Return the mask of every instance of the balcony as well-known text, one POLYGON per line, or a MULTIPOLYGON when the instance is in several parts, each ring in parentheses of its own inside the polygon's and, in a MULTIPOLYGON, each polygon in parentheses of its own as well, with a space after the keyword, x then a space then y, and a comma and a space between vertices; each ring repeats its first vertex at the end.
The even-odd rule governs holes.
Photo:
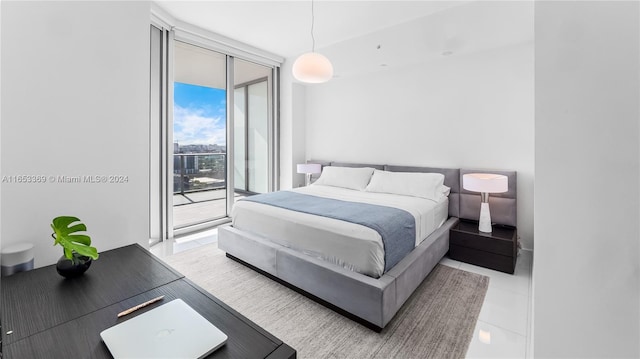
MULTIPOLYGON (((220 218, 226 217, 226 153, 197 153, 193 154, 174 154, 173 220, 175 229, 182 228, 220 218)), ((234 197, 238 198, 243 195, 237 193, 234 197)))

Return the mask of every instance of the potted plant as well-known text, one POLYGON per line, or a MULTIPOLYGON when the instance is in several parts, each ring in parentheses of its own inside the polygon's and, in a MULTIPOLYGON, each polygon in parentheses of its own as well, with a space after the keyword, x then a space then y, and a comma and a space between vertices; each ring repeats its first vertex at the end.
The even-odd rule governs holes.
POLYGON ((61 216, 53 219, 51 226, 54 232, 52 236, 54 240, 54 245, 61 245, 63 248, 63 256, 57 261, 56 268, 59 274, 65 277, 70 278, 80 276, 89 268, 92 260, 97 260, 99 256, 96 248, 91 246, 91 238, 85 234, 78 234, 78 232, 83 232, 87 230, 85 225, 78 218, 70 216, 61 216))

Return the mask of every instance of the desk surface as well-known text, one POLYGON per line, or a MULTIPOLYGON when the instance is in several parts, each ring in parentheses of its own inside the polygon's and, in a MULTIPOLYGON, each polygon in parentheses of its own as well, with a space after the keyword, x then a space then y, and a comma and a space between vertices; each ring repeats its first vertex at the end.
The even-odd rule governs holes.
POLYGON ((214 358, 295 358, 294 350, 202 289, 137 245, 132 245, 101 253, 99 260, 93 262, 91 267, 81 278, 65 279, 57 274, 54 265, 2 278, 2 322, 3 352, 5 358, 112 358, 98 334, 103 330, 179 297, 229 336, 226 344, 209 357, 214 358), (117 313, 160 295, 166 295, 163 301, 149 306, 122 318, 117 318, 117 313), (14 331, 10 336, 7 331, 14 331))

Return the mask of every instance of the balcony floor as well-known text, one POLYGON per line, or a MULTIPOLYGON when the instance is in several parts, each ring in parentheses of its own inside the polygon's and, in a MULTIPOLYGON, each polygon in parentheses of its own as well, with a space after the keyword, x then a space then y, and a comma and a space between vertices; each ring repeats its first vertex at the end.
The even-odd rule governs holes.
MULTIPOLYGON (((205 222, 211 220, 222 218, 226 216, 226 189, 215 189, 206 191, 194 192, 182 194, 174 194, 173 199, 173 223, 175 229, 182 228, 187 226, 205 222)), ((235 201, 245 196, 243 194, 235 193, 235 201)))

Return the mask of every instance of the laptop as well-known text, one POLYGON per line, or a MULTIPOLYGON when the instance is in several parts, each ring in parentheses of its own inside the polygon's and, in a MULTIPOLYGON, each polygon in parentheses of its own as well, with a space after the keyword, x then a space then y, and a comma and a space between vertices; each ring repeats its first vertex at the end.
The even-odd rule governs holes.
POLYGON ((205 357, 226 343, 228 337, 221 331, 179 298, 105 330, 99 334, 114 358, 201 358, 205 357))

